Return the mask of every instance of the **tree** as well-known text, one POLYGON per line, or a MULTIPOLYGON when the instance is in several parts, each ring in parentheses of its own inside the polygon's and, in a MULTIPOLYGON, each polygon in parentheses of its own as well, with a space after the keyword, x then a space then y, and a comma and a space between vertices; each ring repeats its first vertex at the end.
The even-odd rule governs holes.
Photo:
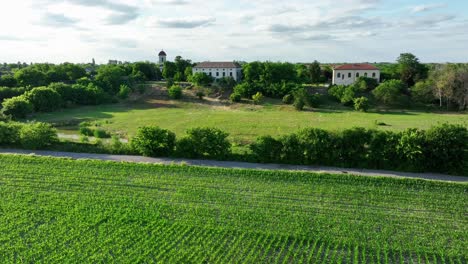
POLYGON ((136 75, 140 72, 142 73, 146 80, 159 80, 161 77, 161 73, 159 69, 154 63, 146 62, 137 62, 132 64, 132 74, 136 75))
POLYGON ((411 95, 414 101, 416 101, 422 103, 431 103, 436 99, 433 92, 435 86, 433 81, 431 80, 423 80, 425 81, 420 81, 416 83, 414 87, 410 88, 411 95))
POLYGON ((5 75, 2 75, 0 78, 0 88, 1 86, 8 87, 15 87, 17 84, 17 82, 13 75, 9 74, 5 75))
POLYGON ((24 148, 31 149, 42 149, 51 145, 59 141, 57 134, 57 130, 50 125, 50 124, 38 122, 39 123, 32 123, 25 125, 20 129, 19 138, 21 144, 24 148))
POLYGON ((186 69, 190 67, 191 69, 192 64, 191 60, 185 60, 180 56, 176 56, 175 61, 176 72, 179 74, 180 81, 186 81, 188 76, 191 74, 187 75, 185 74, 186 69))
POLYGON ((19 70, 15 72, 14 77, 19 85, 22 86, 30 86, 35 87, 47 85, 46 74, 38 70, 33 68, 28 67, 19 70))
POLYGON ((169 95, 170 98, 175 99, 180 99, 182 96, 182 88, 178 85, 174 85, 170 87, 168 91, 169 95))
POLYGON ((124 78, 126 75, 124 70, 120 67, 116 65, 105 65, 98 68, 97 73, 95 80, 99 87, 100 87, 106 92, 112 95, 114 95, 118 93, 121 84, 124 84, 124 78))
POLYGON ((210 85, 213 81, 213 78, 205 73, 201 72, 198 72, 191 76, 191 81, 198 86, 206 86, 210 85))
POLYGON ((117 95, 119 98, 123 100, 128 98, 131 92, 131 90, 129 86, 125 85, 121 85, 119 91, 117 95))
POLYGON ((185 157, 192 158, 214 158, 218 159, 227 157, 231 152, 231 145, 227 138, 229 134, 220 130, 216 128, 194 128, 187 130, 187 136, 183 138, 177 142, 177 152, 181 155, 185 157))
POLYGON ((396 102, 398 98, 402 93, 405 87, 405 85, 402 81, 398 80, 390 80, 380 84, 372 93, 376 98, 378 100, 385 104, 392 104, 396 102))
POLYGON ((410 53, 404 53, 399 56, 397 60, 398 64, 398 71, 400 75, 401 81, 407 85, 407 87, 411 87, 419 80, 426 79, 428 70, 424 65, 420 63, 418 58, 414 55, 410 53))
POLYGON ((309 67, 309 76, 312 84, 319 83, 321 80, 321 71, 320 64, 319 62, 315 60, 309 67))
POLYGON ((175 63, 166 61, 163 66, 163 70, 162 74, 165 79, 169 79, 174 78, 174 77, 177 72, 177 67, 175 63))

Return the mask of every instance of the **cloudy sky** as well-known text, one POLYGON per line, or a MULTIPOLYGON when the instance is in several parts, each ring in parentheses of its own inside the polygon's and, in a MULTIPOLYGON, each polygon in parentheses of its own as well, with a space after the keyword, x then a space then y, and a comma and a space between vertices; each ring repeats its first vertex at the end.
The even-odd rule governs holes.
POLYGON ((425 62, 468 62, 468 0, 462 0, 292 0, 286 1, 262 0, 111 0, 0 0, 0 61, 14 62, 18 61, 35 62, 88 62, 94 57, 99 64, 111 59, 126 61, 148 60, 156 61, 159 50, 164 49, 171 60, 177 55, 197 61, 208 60, 242 60, 246 61, 261 60, 304 62, 316 60, 323 62, 355 62, 394 61, 400 52, 412 52, 425 62))

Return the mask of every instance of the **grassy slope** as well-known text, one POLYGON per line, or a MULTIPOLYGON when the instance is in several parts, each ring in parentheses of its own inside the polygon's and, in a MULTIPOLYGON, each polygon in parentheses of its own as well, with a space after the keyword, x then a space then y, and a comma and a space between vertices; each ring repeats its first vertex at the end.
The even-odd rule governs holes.
POLYGON ((39 157, 0 155, 0 244, 0 262, 21 261, 68 262, 115 262, 212 263, 239 262, 256 263, 315 263, 323 261, 354 263, 397 263, 411 259, 416 263, 467 263, 467 185, 424 181, 374 178, 304 173, 255 171, 103 162, 99 161, 77 161, 39 157))
POLYGON ((193 102, 185 102, 158 100, 150 100, 145 103, 127 105, 123 104, 87 107, 68 109, 59 112, 39 114, 36 119, 40 121, 55 122, 61 122, 73 120, 101 120, 103 128, 113 132, 118 132, 129 135, 134 134, 139 126, 148 125, 156 125, 173 131, 182 136, 187 128, 201 126, 217 127, 230 133, 234 143, 245 143, 250 142, 260 135, 279 135, 293 132, 302 128, 313 127, 335 130, 357 126, 373 128, 396 130, 402 130, 410 127, 427 128, 441 122, 468 124, 468 114, 442 114, 411 111, 404 111, 363 113, 347 110, 339 110, 319 109, 315 111, 295 112, 292 107, 278 104, 267 104, 263 106, 244 105, 244 104, 229 106, 216 105, 193 102), (384 122, 390 126, 377 127, 375 121, 384 122))

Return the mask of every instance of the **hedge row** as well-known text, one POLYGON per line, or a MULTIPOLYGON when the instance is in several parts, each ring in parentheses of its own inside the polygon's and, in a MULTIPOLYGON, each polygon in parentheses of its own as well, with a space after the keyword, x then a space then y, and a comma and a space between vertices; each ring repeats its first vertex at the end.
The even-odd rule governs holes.
POLYGON ((282 163, 312 165, 324 165, 346 167, 358 167, 365 168, 436 172, 468 175, 468 131, 465 126, 444 124, 433 127, 427 131, 416 129, 410 129, 400 132, 393 132, 359 128, 346 129, 340 132, 332 132, 316 128, 305 129, 299 132, 276 138, 265 136, 258 138, 255 143, 250 146, 255 161, 259 162, 282 163))
POLYGON ((0 122, 0 146, 15 147, 22 147, 28 149, 40 149, 47 148, 58 142, 57 130, 50 125, 45 123, 36 122, 32 123, 0 122))

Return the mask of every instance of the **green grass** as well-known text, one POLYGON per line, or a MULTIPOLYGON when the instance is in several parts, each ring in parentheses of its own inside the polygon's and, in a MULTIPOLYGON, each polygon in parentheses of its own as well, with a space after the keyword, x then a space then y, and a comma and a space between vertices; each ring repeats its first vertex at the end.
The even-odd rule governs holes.
POLYGON ((357 112, 346 109, 339 110, 323 109, 301 112, 294 111, 292 107, 279 104, 275 101, 267 103, 262 106, 256 106, 245 104, 239 104, 227 106, 216 103, 207 103, 159 100, 149 100, 145 103, 122 104, 74 108, 52 113, 39 114, 35 118, 40 121, 59 123, 65 123, 70 121, 99 120, 103 128, 111 132, 132 136, 140 125, 156 125, 173 131, 179 135, 183 135, 188 128, 202 126, 217 127, 229 133, 234 143, 243 144, 251 142, 261 135, 270 135, 275 136, 290 133, 306 127, 318 127, 331 130, 339 130, 356 126, 392 130, 401 130, 414 127, 424 129, 443 122, 468 125, 468 115, 461 113, 457 114, 431 113, 412 111, 388 111, 365 113, 357 112), (377 126, 376 122, 385 122, 388 126, 377 126))
POLYGON ((41 157, 0 155, 0 248, 0 262, 83 263, 135 263, 140 262, 183 263, 351 263, 423 263, 427 259, 432 263, 467 263, 467 229, 468 185, 461 184, 402 179, 394 179, 321 174, 205 168, 199 167, 120 163, 85 160, 78 161, 41 157))

